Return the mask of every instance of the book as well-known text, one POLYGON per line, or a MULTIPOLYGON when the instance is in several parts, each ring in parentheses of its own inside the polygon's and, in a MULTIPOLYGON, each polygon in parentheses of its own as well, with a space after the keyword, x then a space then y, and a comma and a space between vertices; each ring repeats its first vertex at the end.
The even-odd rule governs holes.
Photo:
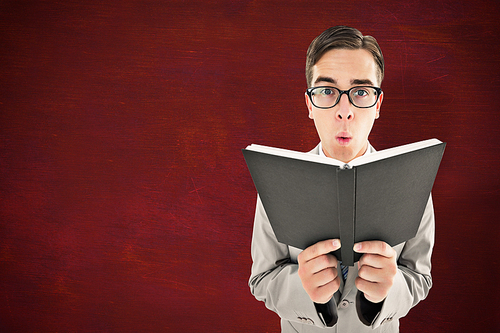
POLYGON ((395 246, 412 238, 416 235, 436 177, 446 144, 437 139, 431 139, 366 154, 347 163, 315 154, 299 152, 283 149, 252 144, 242 151, 255 186, 277 239, 281 243, 301 249, 305 249, 319 241, 337 238, 341 240, 342 248, 332 253, 346 266, 352 266, 362 255, 353 251, 354 244, 361 241, 380 240, 395 246))

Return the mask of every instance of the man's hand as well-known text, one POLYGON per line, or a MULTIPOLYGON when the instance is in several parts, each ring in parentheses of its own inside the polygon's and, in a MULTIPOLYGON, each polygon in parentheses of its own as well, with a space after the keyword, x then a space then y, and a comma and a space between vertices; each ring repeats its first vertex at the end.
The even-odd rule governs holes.
POLYGON ((358 276, 355 282, 357 289, 364 293, 366 299, 373 303, 378 303, 383 301, 387 296, 394 282, 397 271, 396 253, 394 249, 390 247, 387 243, 380 241, 368 241, 358 243, 354 245, 354 251, 360 253, 364 253, 358 264, 358 276))
POLYGON ((298 269, 298 274, 305 290, 313 302, 320 304, 325 304, 331 299, 340 286, 340 279, 337 273, 337 268, 338 262, 334 255, 330 254, 330 252, 337 250, 341 247, 340 240, 336 239, 334 240, 328 240, 319 242, 307 248, 299 254, 298 259, 299 268, 298 269))

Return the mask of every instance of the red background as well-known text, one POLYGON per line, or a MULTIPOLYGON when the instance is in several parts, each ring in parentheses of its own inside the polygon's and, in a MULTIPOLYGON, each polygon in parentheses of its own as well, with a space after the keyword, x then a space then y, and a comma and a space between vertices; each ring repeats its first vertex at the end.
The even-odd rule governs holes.
POLYGON ((400 322, 405 332, 492 331, 499 326, 498 245, 499 238, 500 92, 499 2, 495 1, 336 1, 309 2, 289 1, 18 1, 0 2, 0 332, 45 332, 66 331, 279 332, 279 318, 252 297, 247 286, 251 263, 250 245, 256 194, 240 150, 251 142, 307 151, 319 142, 304 103, 306 49, 313 38, 331 25, 346 24, 378 38, 386 59, 385 99, 370 140, 379 149, 434 137, 449 143, 433 191, 437 223, 433 270, 434 286, 428 298, 400 322))

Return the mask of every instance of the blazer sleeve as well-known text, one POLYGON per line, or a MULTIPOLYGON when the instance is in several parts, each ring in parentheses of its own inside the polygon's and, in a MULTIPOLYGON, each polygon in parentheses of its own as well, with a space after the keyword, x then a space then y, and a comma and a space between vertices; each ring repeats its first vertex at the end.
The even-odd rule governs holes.
MULTIPOLYGON (((432 197, 430 197, 427 204, 421 223, 416 236, 412 239, 406 242, 398 258, 398 272, 396 276, 394 284, 383 304, 379 314, 374 319, 371 324, 372 328, 376 328, 383 324, 400 318, 406 315, 410 309, 422 300, 426 298, 432 285, 431 268, 431 257, 434 244, 435 232, 435 221, 432 197)), ((368 325, 363 319, 362 314, 358 313, 361 321, 368 325)))
POLYGON ((264 302, 267 308, 278 314, 282 320, 293 321, 323 327, 327 327, 321 314, 317 310, 314 304, 305 291, 298 275, 298 265, 291 260, 288 246, 278 243, 259 197, 257 203, 251 249, 251 253, 253 262, 249 286, 252 293, 256 299, 264 302))

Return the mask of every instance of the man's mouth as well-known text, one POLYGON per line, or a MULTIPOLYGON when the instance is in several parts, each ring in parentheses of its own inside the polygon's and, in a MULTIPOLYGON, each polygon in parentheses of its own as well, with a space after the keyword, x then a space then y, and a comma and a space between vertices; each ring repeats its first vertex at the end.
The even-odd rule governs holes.
POLYGON ((349 144, 351 142, 352 138, 352 136, 348 133, 339 133, 336 137, 336 139, 339 144, 344 146, 349 144))

